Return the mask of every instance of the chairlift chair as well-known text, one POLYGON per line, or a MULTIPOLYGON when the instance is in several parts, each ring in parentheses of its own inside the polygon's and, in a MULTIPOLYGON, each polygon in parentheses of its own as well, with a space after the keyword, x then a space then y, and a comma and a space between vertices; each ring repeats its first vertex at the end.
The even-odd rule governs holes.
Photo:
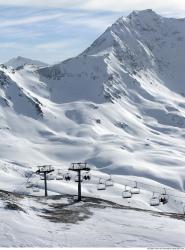
POLYGON ((112 179, 111 174, 109 177, 105 182, 106 186, 109 187, 113 186, 114 184, 113 180, 112 179))
POLYGON ((168 198, 169 200, 168 195, 166 195, 162 194, 160 197, 160 202, 162 202, 164 204, 168 203, 168 198))
POLYGON ((131 194, 139 194, 140 192, 140 190, 137 185, 137 183, 136 181, 134 187, 130 190, 131 194))
POLYGON ((71 179, 71 175, 68 171, 64 176, 65 181, 70 181, 71 179))
POLYGON ((164 187, 164 191, 161 195, 160 198, 160 202, 162 202, 164 204, 168 203, 169 197, 166 192, 166 190, 164 187))
POLYGON ((107 187, 109 187, 114 186, 114 184, 113 180, 106 180, 106 182, 105 183, 107 187))
POLYGON ((130 190, 127 190, 127 185, 125 185, 125 189, 122 193, 122 197, 125 198, 131 198, 132 196, 132 194, 130 190))
POLYGON ((102 178, 99 179, 99 184, 105 184, 106 180, 102 178))
POLYGON ((47 176, 47 180, 55 180, 55 176, 52 174, 51 174, 47 176))
POLYGON ((32 190, 34 192, 39 192, 39 188, 37 187, 33 187, 32 190))
POLYGON ((91 179, 91 176, 89 172, 87 172, 83 174, 83 180, 88 181, 91 179))
POLYGON ((63 173, 62 169, 58 169, 58 175, 63 175, 63 174, 62 171, 63 173))
POLYGON ((33 184, 29 182, 26 184, 26 188, 32 188, 33 184))
POLYGON ((104 183, 99 183, 97 186, 97 190, 100 190, 98 191, 102 190, 106 190, 106 184, 104 183))
POLYGON ((62 175, 58 175, 57 177, 56 175, 56 180, 63 180, 63 176, 62 175))
POLYGON ((153 192, 153 195, 150 201, 150 206, 159 206, 160 204, 160 200, 158 196, 156 196, 153 192))

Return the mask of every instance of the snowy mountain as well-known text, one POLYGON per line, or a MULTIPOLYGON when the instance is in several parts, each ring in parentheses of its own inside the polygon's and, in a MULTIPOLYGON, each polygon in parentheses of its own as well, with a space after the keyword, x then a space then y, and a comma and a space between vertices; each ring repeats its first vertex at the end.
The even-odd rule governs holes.
MULTIPOLYGON (((185 78, 185 74, 183 68, 185 61, 184 54, 185 50, 183 45, 185 37, 184 25, 185 21, 184 19, 163 18, 151 10, 144 11, 135 11, 126 18, 121 18, 104 32, 106 33, 101 36, 86 50, 78 57, 48 68, 40 70, 41 74, 49 78, 61 80, 62 83, 68 81, 64 84, 69 86, 72 92, 78 84, 72 84, 71 78, 74 77, 76 81, 80 81, 84 88, 92 92, 89 88, 93 85, 94 94, 97 100, 101 95, 105 97, 115 95, 119 98, 119 94, 124 95, 131 84, 139 85, 148 92, 151 87, 153 91, 159 90, 157 88, 166 88, 184 96, 184 85, 182 84, 185 78), (147 78, 149 82, 148 86, 142 86, 141 82, 147 78), (113 89, 110 84, 121 81, 122 85, 118 87, 115 83, 113 89)), ((92 100, 92 93, 89 99, 88 95, 85 99, 92 100)), ((65 96, 72 96, 67 92, 65 96)), ((61 102, 64 99, 60 98, 61 102)), ((59 85, 63 88, 62 84, 59 85)), ((77 94, 76 98, 79 99, 77 94)))
POLYGON ((3 64, 8 67, 12 67, 14 69, 20 68, 25 66, 23 65, 33 65, 38 67, 42 67, 47 66, 47 64, 43 62, 36 60, 34 60, 27 58, 19 56, 18 57, 10 59, 10 60, 3 64))
MULTIPOLYGON (((79 130, 85 129, 80 137, 89 137, 97 143, 90 148, 97 152, 84 159, 97 167, 105 167, 121 174, 144 176, 184 190, 185 185, 184 178, 183 144, 185 123, 184 109, 185 105, 184 93, 185 89, 183 82, 185 78, 184 71, 185 60, 184 56, 185 30, 185 19, 163 18, 151 10, 144 11, 135 11, 126 18, 121 18, 109 28, 86 50, 79 56, 50 67, 43 68, 37 71, 40 81, 46 83, 49 98, 52 103, 56 103, 57 107, 65 104, 65 117, 76 125, 79 130), (66 103, 73 102, 73 108, 68 108, 66 103), (93 105, 86 104, 93 101, 93 105)), ((80 133, 76 131, 75 136, 80 133)))
MULTIPOLYGON (((83 183, 83 194, 90 197, 96 197, 108 200, 126 206, 142 209, 182 214, 185 210, 184 198, 185 182, 185 162, 184 158, 185 148, 184 142, 185 134, 185 19, 167 18, 160 16, 151 10, 133 11, 128 17, 123 17, 118 20, 110 27, 88 48, 78 56, 52 66, 47 66, 28 59, 18 58, 0 66, 0 159, 0 181, 1 189, 12 192, 33 194, 34 190, 26 188, 27 176, 37 169, 37 165, 50 164, 66 173, 71 162, 87 162, 92 169, 92 180, 88 183, 83 183), (153 194, 162 194, 166 189, 169 196, 169 202, 155 207, 150 207, 150 200, 153 194), (132 197, 131 201, 122 198, 122 192, 128 187, 133 188, 136 184, 141 189, 141 193, 132 197), (97 185, 100 178, 105 179, 110 178, 110 173, 115 185, 101 192, 97 191, 97 185)), ((47 185, 51 194, 76 194, 77 186, 74 175, 72 180, 69 184, 64 181, 53 180, 47 185)), ((43 195, 43 181, 33 175, 32 182, 41 189, 37 195, 43 195)))

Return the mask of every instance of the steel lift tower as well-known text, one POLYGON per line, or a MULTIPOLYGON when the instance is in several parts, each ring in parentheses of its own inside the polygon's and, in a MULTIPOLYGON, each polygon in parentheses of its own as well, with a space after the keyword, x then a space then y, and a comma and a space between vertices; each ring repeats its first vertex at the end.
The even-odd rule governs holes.
POLYGON ((78 201, 81 201, 81 186, 82 178, 81 171, 88 171, 89 173, 90 169, 91 168, 87 167, 87 163, 82 163, 78 162, 80 163, 72 163, 72 166, 67 170, 72 171, 73 171, 77 172, 78 176, 78 182, 77 180, 78 184, 78 201))
POLYGON ((48 196, 47 187, 47 174, 48 174, 54 171, 54 168, 50 165, 46 165, 42 166, 38 166, 38 171, 37 169, 36 174, 43 175, 44 177, 45 194, 46 198, 48 196))

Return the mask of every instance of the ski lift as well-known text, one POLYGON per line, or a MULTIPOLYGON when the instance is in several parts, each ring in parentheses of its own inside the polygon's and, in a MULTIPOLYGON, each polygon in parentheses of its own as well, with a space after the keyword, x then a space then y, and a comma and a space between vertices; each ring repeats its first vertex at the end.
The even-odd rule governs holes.
POLYGON ((71 175, 68 171, 64 176, 65 181, 70 181, 71 179, 71 175))
POLYGON ((136 180, 135 183, 134 187, 130 190, 131 194, 139 194, 140 192, 140 190, 137 185, 137 184, 136 180))
POLYGON ((111 174, 109 178, 110 179, 107 179, 105 183, 107 187, 113 186, 114 184, 114 183, 112 179, 111 174))
POLYGON ((62 170, 63 169, 58 169, 58 175, 63 175, 62 170))
POLYGON ((122 193, 122 197, 125 198, 131 198, 132 196, 132 194, 130 190, 127 190, 127 185, 125 185, 125 189, 122 193))
POLYGON ((39 188, 37 187, 33 187, 32 190, 34 192, 39 192, 39 188))
POLYGON ((150 201, 150 206, 159 206, 160 204, 160 200, 158 196, 156 196, 153 192, 153 195, 150 201))
POLYGON ((97 190, 100 190, 98 191, 102 190, 106 190, 106 184, 104 183, 99 183, 97 187, 97 190))
POLYGON ((26 188, 32 188, 33 184, 29 182, 26 184, 26 188))
POLYGON ((99 184, 105 184, 106 181, 104 180, 106 179, 100 178, 99 180, 99 184))
POLYGON ((47 180, 55 180, 55 176, 52 174, 48 175, 47 176, 47 180))
POLYGON ((105 180, 101 178, 100 177, 99 182, 97 186, 97 190, 106 190, 106 187, 105 180))
POLYGON ((106 182, 105 183, 107 187, 109 187, 114 186, 114 184, 113 180, 106 180, 106 182))
POLYGON ((163 204, 163 205, 167 203, 168 203, 169 197, 166 192, 166 190, 164 187, 164 191, 161 195, 160 198, 160 202, 164 203, 163 204))
POLYGON ((56 175, 56 180, 63 180, 63 176, 62 175, 58 175, 57 177, 56 175))
POLYGON ((87 172, 83 174, 83 180, 88 181, 91 179, 91 176, 89 172, 87 172))

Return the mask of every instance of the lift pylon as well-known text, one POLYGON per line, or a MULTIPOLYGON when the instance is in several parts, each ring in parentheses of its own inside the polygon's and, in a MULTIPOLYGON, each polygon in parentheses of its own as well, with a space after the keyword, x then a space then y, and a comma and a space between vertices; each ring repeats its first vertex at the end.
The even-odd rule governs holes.
POLYGON ((79 162, 80 163, 72 163, 71 167, 67 170, 72 171, 73 171, 77 172, 78 176, 78 182, 77 180, 78 184, 78 201, 81 201, 81 186, 82 178, 81 171, 90 171, 90 169, 91 168, 87 167, 87 163, 83 163, 79 162))
POLYGON ((48 196, 47 189, 47 174, 48 174, 54 171, 54 168, 50 165, 46 165, 42 166, 38 166, 38 171, 37 169, 36 174, 43 175, 44 177, 45 194, 46 198, 48 196))

